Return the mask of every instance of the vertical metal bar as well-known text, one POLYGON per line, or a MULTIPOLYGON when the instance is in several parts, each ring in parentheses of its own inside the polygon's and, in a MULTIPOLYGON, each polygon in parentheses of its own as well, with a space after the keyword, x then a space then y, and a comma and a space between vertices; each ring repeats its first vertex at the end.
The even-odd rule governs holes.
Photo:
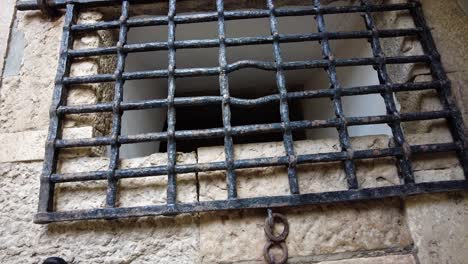
POLYGON ((174 105, 175 89, 176 89, 175 84, 176 52, 174 43, 175 41, 175 35, 176 25, 174 20, 176 13, 176 0, 169 0, 168 21, 168 95, 167 100, 168 104, 167 121, 167 148, 168 162, 167 166, 168 170, 167 203, 171 207, 175 206, 177 193, 177 182, 175 169, 177 152, 176 151, 175 131, 176 117, 176 110, 174 105))
POLYGON ((437 90, 442 103, 445 109, 449 110, 451 114, 448 120, 454 141, 459 145, 459 149, 457 150, 457 154, 464 171, 465 179, 468 179, 468 153, 466 150, 467 144, 464 129, 463 119, 461 114, 457 107, 451 92, 451 83, 445 72, 441 62, 440 55, 437 50, 435 43, 423 14, 423 11, 420 2, 415 0, 409 0, 415 5, 410 10, 414 20, 415 26, 424 29, 420 34, 420 39, 424 52, 430 56, 431 64, 430 64, 432 76, 436 80, 442 81, 443 84, 441 88, 437 90))
POLYGON ((371 7, 368 0, 361 0, 361 5, 367 8, 363 16, 366 24, 366 28, 372 32, 371 44, 373 55, 379 62, 378 65, 374 66, 375 70, 377 71, 380 84, 385 85, 385 92, 381 94, 384 100, 386 106, 387 114, 395 117, 395 121, 389 123, 396 146, 402 148, 403 155, 401 157, 397 157, 397 164, 405 184, 414 183, 414 177, 411 162, 409 158, 411 151, 409 144, 406 142, 399 118, 399 113, 396 104, 393 92, 391 90, 390 86, 392 83, 387 71, 385 61, 385 56, 382 50, 377 29, 374 22, 371 11, 371 7))
POLYGON ((285 150, 289 160, 288 169, 288 175, 290 190, 291 194, 299 194, 299 188, 296 168, 297 158, 295 154, 292 132, 290 125, 289 109, 287 95, 287 89, 285 81, 285 77, 282 69, 283 65, 281 54, 281 50, 279 42, 279 35, 276 15, 275 14, 275 8, 273 0, 267 0, 267 4, 269 11, 270 29, 273 40, 273 45, 276 68, 276 81, 280 96, 280 112, 283 129, 283 139, 285 150))
MULTIPOLYGON (((321 41, 321 43, 323 58, 329 61, 327 69, 328 76, 331 87, 334 91, 333 101, 335 114, 340 121, 339 125, 337 128, 339 135, 340 144, 342 151, 348 152, 348 159, 344 161, 344 168, 349 189, 358 189, 358 183, 356 175, 356 171, 354 161, 352 160, 353 152, 352 146, 350 142, 350 139, 347 128, 346 119, 343 110, 343 106, 341 98, 341 86, 337 77, 335 62, 333 54, 332 54, 328 38, 325 36, 321 41)), ((321 33, 325 33, 326 29, 324 15, 319 12, 316 17, 318 32, 321 33)), ((320 0, 314 0, 314 8, 321 9, 321 4, 320 0)))
POLYGON ((227 183, 228 199, 233 199, 237 198, 237 182, 234 166, 234 155, 231 122, 230 97, 229 86, 227 71, 226 47, 225 40, 226 39, 225 32, 224 9, 224 0, 217 0, 218 24, 219 50, 219 61, 220 73, 219 77, 220 91, 222 98, 222 110, 224 134, 224 143, 227 183))
POLYGON ((126 45, 128 28, 127 21, 129 14, 129 1, 125 0, 122 3, 121 15, 119 21, 120 22, 119 39, 117 45, 117 63, 115 73, 115 81, 113 105, 113 122, 111 136, 112 141, 109 168, 110 172, 108 176, 108 183, 106 199, 106 207, 116 207, 117 191, 117 187, 118 181, 115 177, 115 170, 118 169, 120 147, 120 143, 118 141, 121 131, 122 112, 120 107, 123 97, 124 81, 122 77, 125 66, 126 54, 123 50, 123 46, 126 45))
POLYGON ((64 22, 62 40, 60 50, 60 57, 58 63, 58 68, 56 76, 52 102, 50 110, 50 121, 44 161, 43 172, 41 176, 40 183, 39 201, 38 210, 39 213, 53 211, 54 194, 55 184, 50 181, 50 176, 55 172, 57 167, 58 151, 55 147, 55 143, 57 138, 61 137, 61 132, 62 120, 56 111, 66 99, 67 92, 65 86, 62 81, 64 77, 68 75, 70 70, 71 60, 68 56, 68 50, 73 46, 73 35, 70 30, 76 15, 76 9, 74 4, 67 4, 64 22))

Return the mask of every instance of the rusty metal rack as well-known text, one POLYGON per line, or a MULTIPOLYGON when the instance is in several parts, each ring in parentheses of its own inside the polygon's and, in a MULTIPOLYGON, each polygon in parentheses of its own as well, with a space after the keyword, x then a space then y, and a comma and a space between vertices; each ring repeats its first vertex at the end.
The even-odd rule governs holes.
POLYGON ((378 5, 362 0, 359 5, 341 6, 322 6, 319 0, 310 1, 309 6, 291 7, 275 7, 274 0, 265 0, 264 9, 225 11, 223 0, 216 0, 217 11, 213 12, 176 14, 176 0, 169 0, 168 15, 143 18, 130 18, 129 5, 153 2, 141 0, 64 0, 40 1, 21 1, 16 5, 19 10, 40 9, 51 15, 58 9, 66 9, 59 61, 50 120, 50 126, 40 190, 39 208, 35 219, 36 223, 86 219, 107 219, 155 215, 174 215, 184 213, 252 208, 268 208, 406 196, 415 194, 467 189, 468 161, 462 117, 451 96, 450 83, 444 71, 430 31, 425 21, 419 1, 410 1, 406 3, 378 5), (288 168, 290 195, 249 198, 237 197, 236 170, 269 166, 284 166, 288 168), (67 182, 83 182, 96 180, 108 181, 106 208, 57 212, 54 208, 54 190, 56 185, 67 182), (217 170, 226 171, 226 200, 181 203, 176 200, 178 174, 206 172, 217 170), (163 176, 168 178, 166 205, 151 205, 139 207, 117 207, 116 202, 118 190, 117 185, 119 179, 163 176), (296 168, 300 164, 342 161, 349 190, 317 193, 300 193, 296 168), (410 156, 414 154, 452 152, 457 154, 465 175, 463 180, 416 183, 410 156), (276 73, 277 94, 254 99, 231 98, 228 83, 229 74, 244 68, 255 68, 276 73), (57 173, 58 152, 62 149, 91 146, 110 146, 110 163, 107 170, 84 173, 57 173), (63 115, 68 114, 112 112, 112 130, 110 136, 85 139, 61 139, 63 115), (286 156, 236 160, 233 154, 233 136, 259 134, 269 132, 282 132, 286 156), (167 142, 168 164, 163 166, 123 169, 118 167, 120 145, 152 141, 167 142), (390 157, 394 159, 401 179, 401 185, 361 189, 356 177, 355 161, 375 158, 390 157), (200 164, 176 164, 176 142, 198 138, 216 138, 224 138, 225 161, 200 164), (332 127, 338 130, 341 148, 340 152, 302 155, 295 154, 292 131, 332 127), (222 108, 223 127, 210 129, 175 131, 175 107, 208 105, 206 104, 218 105, 222 108), (121 135, 122 113, 126 111, 167 107, 167 132, 132 135, 121 135), (446 119, 454 139, 453 143, 415 145, 407 144, 401 122, 446 119), (395 145, 384 149, 352 150, 347 128, 354 125, 386 124, 391 128, 395 145), (65 104, 68 86, 76 84, 110 82, 115 84, 114 98, 112 102, 89 105, 69 106, 65 104), (164 99, 130 102, 123 102, 124 81, 147 78, 166 78, 168 82, 168 98, 164 99), (288 106, 291 100, 329 97, 333 102, 336 119, 291 121, 288 106), (394 97, 395 92, 428 90, 437 91, 444 110, 425 112, 399 113, 394 97), (231 126, 231 106, 254 107, 273 102, 279 103, 280 123, 231 126), (285 70, 321 68, 328 73, 330 89, 294 92, 289 91, 285 81, 285 70), (387 115, 360 117, 345 117, 341 97, 379 93, 384 98, 387 115), (220 96, 175 97, 175 78, 219 75, 220 96), (117 55, 116 73, 74 77, 68 76, 73 58, 108 55, 117 55), (219 66, 207 68, 177 68, 175 54, 178 49, 197 49, 209 47, 219 47, 219 66), (124 71, 126 56, 131 52, 168 50, 168 68, 131 72, 124 71), (266 36, 227 38, 225 34, 225 21, 269 17, 271 35, 266 36), (337 77, 337 67, 371 65, 378 74, 379 85, 352 87, 341 87, 337 77), (430 67, 433 80, 428 82, 408 83, 392 83, 387 72, 387 65, 399 65, 408 63, 424 63, 430 67), (78 50, 71 49, 75 33, 118 28, 118 41, 115 46, 78 50), (273 44, 275 62, 246 60, 228 64, 225 52, 230 46, 273 44), (380 39, 413 36, 419 39, 424 51, 424 55, 387 57, 383 54, 380 39), (329 40, 368 39, 374 56, 363 58, 338 59, 333 56, 329 40), (281 43, 315 41, 321 44, 323 59, 296 61, 282 61, 281 43), (176 24, 197 23, 218 21, 218 39, 211 39, 179 41, 175 39, 176 24), (347 32, 327 32, 324 15, 345 13, 360 13, 363 17, 367 30, 347 32), (278 17, 315 15, 318 32, 307 34, 283 34, 278 31, 278 17), (91 7, 113 5, 121 7, 120 19, 92 24, 75 24, 78 11, 91 7), (413 16, 415 28, 378 30, 373 13, 406 10, 413 16), (127 33, 130 28, 163 25, 168 27, 168 41, 137 44, 127 44, 127 33))

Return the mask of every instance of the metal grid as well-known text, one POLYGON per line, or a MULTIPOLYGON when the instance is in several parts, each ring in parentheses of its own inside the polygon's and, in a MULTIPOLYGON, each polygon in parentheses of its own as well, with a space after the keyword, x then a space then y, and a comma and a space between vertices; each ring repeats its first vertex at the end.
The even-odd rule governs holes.
MULTIPOLYGON (((110 0, 55 0, 53 7, 66 9, 61 50, 52 107, 44 170, 41 179, 39 209, 34 221, 38 223, 84 219, 115 218, 154 215, 168 215, 206 211, 251 208, 266 208, 369 199, 467 189, 468 164, 462 118, 451 97, 450 83, 443 69, 429 29, 424 19, 420 3, 416 1, 400 4, 375 5, 363 0, 360 5, 333 7, 321 5, 320 0, 311 0, 309 7, 276 8, 273 0, 266 0, 265 9, 225 11, 223 0, 216 0, 217 12, 176 15, 176 0, 169 0, 168 16, 153 16, 149 18, 129 18, 129 5, 146 2, 135 0, 114 1, 110 0), (236 169, 287 165, 290 195, 250 198, 237 198, 236 169), (53 207, 55 185, 67 182, 82 182, 95 180, 108 181, 106 208, 58 212, 53 207), (119 179, 168 175, 167 204, 126 208, 116 207, 117 185, 119 179), (177 174, 206 172, 216 170, 225 170, 227 190, 226 200, 188 203, 177 203, 177 174), (456 152, 464 170, 465 180, 419 183, 415 183, 410 156, 416 153, 456 152), (349 189, 344 191, 302 194, 299 189, 296 165, 301 164, 342 161, 349 189), (82 173, 57 174, 58 151, 62 149, 89 146, 111 146, 110 164, 107 170, 82 173), (254 99, 231 98, 228 82, 228 74, 244 68, 253 68, 276 72, 277 94, 254 99), (64 115, 68 114, 113 112, 112 136, 87 139, 61 139, 61 128, 64 115), (233 156, 233 136, 252 134, 282 131, 286 156, 237 160, 233 156), (355 160, 393 157, 399 169, 402 185, 363 189, 359 187, 356 175, 355 160), (140 168, 118 169, 120 145, 163 140, 167 143, 168 165, 140 168), (186 139, 224 137, 225 161, 200 164, 176 164, 176 143, 186 139), (175 131, 175 108, 179 106, 200 106, 209 104, 221 105, 224 127, 211 129, 175 131), (401 122, 441 119, 447 119, 455 142, 440 144, 408 145, 401 127, 401 122), (332 127, 338 130, 341 148, 340 152, 299 155, 294 151, 292 131, 332 127), (120 134, 123 111, 167 107, 167 132, 125 136, 120 134), (396 146, 383 149, 352 150, 347 127, 370 124, 389 124, 396 146), (115 82, 114 102, 90 105, 70 106, 65 105, 67 85, 100 82, 115 82), (148 78, 168 78, 168 98, 135 102, 122 102, 124 81, 148 78), (309 98, 332 98, 336 119, 291 121, 288 107, 291 100, 309 98), (277 101, 280 106, 281 123, 231 126, 231 106, 253 107, 277 101), (399 113, 394 97, 394 92, 427 90, 436 89, 444 108, 440 111, 399 113), (285 70, 321 68, 327 71, 331 89, 290 92, 285 82, 285 70), (69 77, 71 59, 99 55, 118 54, 115 74, 69 77), (380 93, 385 103, 387 114, 379 116, 345 117, 341 97, 380 93), (219 75, 220 96, 175 97, 175 78, 219 75), (176 49, 219 47, 219 67, 176 69, 176 49), (148 71, 124 72, 126 55, 131 52, 168 50, 168 68, 148 71), (430 65, 433 81, 417 83, 392 83, 387 72, 387 64, 423 63, 430 65), (225 21, 250 18, 269 18, 271 35, 228 39, 225 34, 225 21), (104 29, 120 29, 117 46, 72 51, 74 33, 94 31, 104 29), (372 65, 378 74, 379 85, 352 87, 341 87, 337 77, 337 67, 372 65), (246 60, 228 64, 225 53, 229 46, 272 44, 275 62, 246 60), (424 55, 387 57, 382 51, 380 38, 417 36, 424 50, 424 55), (338 59, 333 56, 329 41, 339 39, 367 39, 371 44, 373 57, 363 58, 338 59), (281 43, 315 41, 321 42, 323 58, 318 60, 296 61, 283 61, 281 54, 281 43), (218 39, 176 41, 175 36, 177 24, 196 23, 218 21, 218 39), (77 9, 102 5, 121 5, 120 20, 86 24, 75 24, 77 9), (326 29, 324 14, 362 13, 367 30, 347 32, 331 32, 326 29), (408 10, 414 18, 415 28, 379 30, 373 19, 373 12, 408 10), (315 15, 319 32, 307 34, 282 34, 278 32, 278 17, 315 15), (137 44, 126 44, 129 27, 168 25, 168 41, 137 44)), ((34 2, 19 2, 18 9, 23 10, 39 8, 34 2)))

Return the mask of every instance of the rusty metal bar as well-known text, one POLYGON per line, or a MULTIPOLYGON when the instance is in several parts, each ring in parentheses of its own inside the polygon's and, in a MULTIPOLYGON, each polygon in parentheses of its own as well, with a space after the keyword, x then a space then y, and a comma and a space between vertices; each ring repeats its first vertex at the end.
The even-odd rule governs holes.
MULTIPOLYGON (((399 170, 400 170, 401 176, 406 183, 414 183, 414 177, 412 169, 412 164, 409 158, 411 155, 411 150, 408 143, 407 143, 399 120, 396 119, 388 124, 391 128, 395 144, 402 149, 403 155, 396 157, 399 170)), ((388 89, 383 93, 381 93, 386 106, 387 114, 397 117, 401 114, 398 111, 393 92, 388 89)), ((374 69, 377 71, 380 84, 387 86, 392 83, 388 74, 385 62, 381 60, 378 65, 374 65, 374 69)), ((370 3, 366 0, 361 0, 361 5, 367 8, 367 9, 363 16, 366 26, 369 31, 376 32, 377 30, 375 23, 370 10, 370 3)), ((371 44, 373 54, 376 59, 385 58, 385 54, 383 52, 378 35, 374 33, 369 40, 371 44)))
MULTIPOLYGON (((341 97, 359 95, 373 94, 385 92, 389 88, 391 92, 414 91, 436 89, 440 89, 443 82, 439 81, 433 81, 429 82, 407 83, 400 84, 376 85, 353 87, 345 87, 341 88, 341 97)), ((69 114, 90 113, 107 112, 112 111, 112 103, 96 103, 98 104, 61 106, 57 109, 59 114, 69 114)), ((180 107, 204 105, 213 105, 222 103, 222 96, 199 96, 197 97, 178 97, 174 99, 174 105, 180 107)), ((132 110, 136 110, 167 107, 167 99, 156 99, 149 100, 122 102, 121 107, 122 111, 132 110)), ((279 94, 275 94, 253 99, 244 99, 230 96, 230 104, 240 107, 254 107, 279 101, 279 94)), ((308 91, 290 92, 287 93, 288 100, 292 100, 318 98, 330 98, 334 96, 334 91, 329 89, 316 89, 308 91)))
MULTIPOLYGON (((278 39, 279 43, 286 43, 312 41, 320 41, 324 39, 334 40, 339 39, 352 39, 371 38, 373 34, 377 34, 379 38, 389 38, 409 36, 415 36, 421 33, 423 29, 417 28, 412 29, 401 29, 379 30, 375 32, 367 31, 333 32, 328 32, 301 34, 279 34, 278 39)), ((261 36, 257 37, 225 38, 224 43, 226 47, 230 47, 250 45, 273 44, 273 36, 261 36)), ((183 40, 174 42, 175 49, 186 49, 209 48, 220 46, 218 39, 203 39, 201 40, 183 40)), ((143 52, 165 50, 169 48, 167 42, 148 42, 150 43, 130 44, 124 46, 123 51, 128 53, 137 52, 143 52)), ((69 56, 74 58, 114 54, 118 48, 115 47, 101 47, 95 48, 72 50, 68 52, 69 56)))
POLYGON ((219 46, 219 64, 220 72, 219 79, 220 93, 222 97, 222 101, 221 103, 223 120, 224 140, 224 146, 226 173, 228 199, 237 199, 237 180, 234 167, 234 149, 232 136, 231 117, 231 113, 230 106, 231 100, 229 88, 229 83, 227 73, 227 69, 228 65, 226 55, 226 44, 224 12, 225 13, 223 0, 217 0, 216 3, 217 6, 219 46))
MULTIPOLYGON (((331 89, 335 89, 333 100, 334 109, 336 118, 339 122, 337 128, 339 136, 341 149, 347 153, 348 159, 344 160, 344 168, 349 189, 356 189, 359 187, 357 181, 355 165, 353 159, 354 152, 352 148, 349 135, 341 98, 341 86, 337 78, 336 65, 335 66, 336 61, 332 53, 328 39, 325 38, 321 40, 323 59, 328 61, 328 65, 324 68, 327 71, 331 89)), ((326 32, 325 20, 323 14, 319 13, 316 17, 318 32, 326 32)), ((320 0, 314 0, 314 7, 319 9, 321 6, 320 0)))
POLYGON ((76 14, 76 10, 73 4, 66 5, 66 13, 64 21, 62 40, 60 48, 60 55, 58 63, 58 67, 53 95, 52 104, 50 110, 50 118, 48 135, 46 145, 44 161, 43 172, 40 178, 39 202, 38 209, 38 213, 43 213, 53 211, 54 207, 54 194, 55 184, 50 181, 50 177, 57 169, 58 150, 56 147, 56 140, 62 136, 62 120, 56 110, 66 101, 67 91, 63 82, 63 78, 69 74, 70 70, 71 62, 67 55, 67 51, 73 46, 73 36, 69 30, 74 22, 76 14))
MULTIPOLYGON (((334 63, 336 67, 378 65, 379 63, 392 64, 421 63, 430 63, 430 58, 426 55, 418 55, 416 56, 400 56, 380 58, 363 58, 335 59, 334 63)), ((243 69, 252 68, 270 71, 276 71, 276 66, 274 62, 247 60, 241 60, 227 65, 226 73, 231 73, 243 69)), ((96 75, 69 77, 64 78, 64 83, 68 85, 90 83, 113 82, 116 80, 114 74, 98 74, 96 75)), ((220 67, 208 67, 204 68, 197 68, 175 69, 174 76, 179 78, 205 76, 215 76, 220 74, 220 67)), ((294 61, 282 63, 282 70, 294 70, 305 69, 324 68, 329 66, 329 60, 310 60, 308 61, 294 61)), ((156 78, 168 78, 168 70, 152 70, 150 71, 127 72, 122 75, 123 80, 153 79, 156 78)))
MULTIPOLYGON (((278 157, 271 157, 250 159, 238 160, 234 160, 234 169, 258 168, 272 166, 283 166, 288 165, 289 161, 288 156, 280 156, 278 157)), ((52 174, 51 181, 55 183, 64 182, 72 182, 98 180, 106 180, 109 171, 95 171, 91 172, 70 173, 60 174, 52 174)), ((143 177, 167 175, 167 166, 162 165, 158 166, 129 169, 121 169, 116 172, 116 178, 120 179, 125 178, 136 178, 143 177)), ((331 152, 329 153, 322 153, 302 155, 297 155, 297 164, 306 164, 313 163, 343 161, 349 158, 346 152, 331 152)), ((188 173, 226 170, 226 166, 225 162, 211 162, 207 163, 183 164, 175 166, 175 173, 188 173)), ((360 150, 354 152, 353 160, 372 159, 388 157, 392 157, 403 154, 401 148, 386 148, 384 149, 360 150)), ((454 143, 444 143, 442 144, 433 144, 417 145, 411 146, 411 151, 416 154, 435 153, 451 152, 458 150, 458 145, 454 143)))
POLYGON ((287 157, 288 157, 288 173, 289 185, 291 194, 299 194, 299 186, 296 168, 297 159, 294 148, 294 144, 290 122, 289 109, 287 97, 287 90, 284 72, 283 71, 283 62, 279 40, 278 23, 276 16, 276 9, 273 0, 267 0, 267 4, 270 16, 270 29, 273 40, 273 46, 275 62, 276 76, 276 81, 280 98, 279 100, 280 106, 281 125, 283 134, 283 142, 287 157))
POLYGON ((108 174, 108 183, 106 199, 106 206, 111 208, 116 206, 117 192, 117 180, 115 177, 115 171, 118 169, 120 152, 120 144, 118 139, 121 133, 122 121, 122 112, 120 106, 123 99, 124 80, 121 78, 125 69, 126 53, 122 52, 122 48, 125 44, 127 40, 127 35, 128 29, 126 22, 128 18, 129 6, 129 2, 125 0, 122 3, 122 7, 120 21, 119 39, 117 45, 118 48, 117 53, 117 62, 116 69, 114 74, 115 78, 114 98, 112 107, 113 112, 111 138, 112 142, 111 144, 109 169, 111 173, 108 174))
POLYGON ((168 162, 167 166, 168 170, 167 203, 169 207, 173 208, 176 206, 177 188, 177 176, 175 169, 177 157, 175 132, 176 116, 176 110, 174 105, 174 101, 176 86, 175 82, 176 56, 176 51, 174 46, 176 26, 174 20, 176 13, 176 0, 169 0, 169 7, 168 16, 169 21, 168 26, 168 45, 169 49, 168 58, 168 95, 167 100, 168 104, 167 117, 167 148, 168 162))
POLYGON ((429 193, 435 193, 464 190, 468 189, 468 182, 464 180, 434 182, 372 188, 366 189, 304 194, 292 196, 293 195, 266 197, 237 199, 232 201, 225 200, 204 202, 188 203, 180 204, 177 212, 170 211, 166 206, 161 206, 155 205, 151 206, 133 207, 109 209, 104 208, 100 209, 69 211, 50 213, 38 213, 35 217, 34 222, 42 224, 63 221, 120 218, 167 215, 198 212, 235 210, 249 208, 273 208, 284 207, 286 204, 290 206, 300 206, 306 204, 323 204, 347 201, 358 201, 415 195, 429 193))
POLYGON ((414 20, 415 25, 423 29, 420 33, 420 41, 425 53, 430 55, 431 63, 430 62, 432 76, 436 80, 443 82, 442 88, 437 90, 441 102, 445 109, 449 110, 451 114, 447 119, 450 124, 451 133, 455 141, 459 146, 457 150, 458 157, 465 173, 465 177, 468 181, 468 153, 466 150, 468 144, 465 133, 465 126, 463 122, 463 118, 460 111, 457 107, 451 91, 451 83, 446 74, 442 65, 440 55, 437 50, 434 39, 431 34, 431 31, 426 22, 423 13, 420 2, 413 0, 409 1, 414 5, 410 10, 414 20))

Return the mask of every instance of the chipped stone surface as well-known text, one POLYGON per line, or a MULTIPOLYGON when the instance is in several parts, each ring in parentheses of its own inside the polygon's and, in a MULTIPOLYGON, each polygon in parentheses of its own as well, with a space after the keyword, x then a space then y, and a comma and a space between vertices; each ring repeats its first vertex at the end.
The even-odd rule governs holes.
MULTIPOLYGON (((440 194, 436 195, 417 196, 406 200, 405 205, 408 225, 418 250, 418 257, 421 263, 465 263, 468 257, 465 253, 467 249, 468 231, 466 227, 467 217, 467 195, 440 194)), ((422 0, 422 4, 425 15, 432 32, 444 66, 452 83, 452 90, 458 105, 463 114, 465 122, 467 121, 465 89, 468 83, 466 77, 468 50, 466 46, 468 34, 468 16, 462 13, 455 0, 442 1, 432 0, 422 0)), ((412 158, 416 181, 420 182, 459 179, 463 179, 463 172, 454 154, 420 155, 412 158)), ((404 125, 405 131, 414 134, 406 136, 410 144, 421 144, 447 142, 453 141, 444 123, 438 122, 412 122, 404 125)), ((436 103, 434 94, 429 91, 422 92, 402 93, 397 94, 403 112, 440 110, 440 104, 436 103)), ((421 68, 417 66, 406 69, 390 68, 389 71, 395 82, 406 81, 430 81, 431 77, 421 68)), ((404 44, 395 42, 391 43, 383 47, 388 51, 400 49, 404 49, 404 44)), ((404 24, 404 21, 392 20, 381 16, 380 23, 404 24)), ((411 48, 404 55, 416 55, 416 51, 411 48)))
MULTIPOLYGON (((24 49, 24 56, 29 59, 23 61, 18 75, 4 78, 0 95, 0 132, 9 133, 27 130, 34 130, 47 129, 49 117, 49 112, 57 67, 59 45, 61 38, 63 18, 52 21, 47 20, 37 12, 19 12, 17 18, 18 22, 17 29, 18 33, 24 34, 27 44, 24 49)), ((72 86, 66 103, 73 104, 86 104, 104 101, 109 101, 113 93, 111 84, 104 85, 92 85, 72 86)), ((112 71, 116 64, 112 56, 104 60, 87 60, 77 61, 72 65, 71 75, 85 75, 112 71)), ((109 129, 109 122, 104 122, 103 118, 99 118, 93 115, 71 115, 66 118, 72 120, 65 123, 66 127, 93 125, 103 134, 107 133, 109 129)), ((102 31, 97 35, 78 38, 80 48, 100 46, 113 41, 113 35, 102 31)), ((84 15, 88 20, 96 15, 84 15)))
MULTIPOLYGON (((310 207, 282 210, 288 217, 292 231, 287 240, 290 257, 375 249, 389 247, 403 247, 411 244, 408 231, 402 222, 403 218, 397 200, 371 203, 310 207)), ((200 232, 202 263, 217 263, 243 261, 258 261, 262 260, 261 249, 265 239, 262 228, 265 215, 263 210, 232 213, 202 214, 200 232), (252 241, 244 247, 242 241, 252 241)), ((283 168, 263 168, 259 169, 238 170, 238 197, 268 196, 288 194, 287 171, 283 168)), ((316 192, 327 190, 341 190, 346 188, 345 179, 341 163, 300 166, 298 171, 301 193, 316 192)), ((393 161, 364 161, 357 164, 358 179, 363 187, 370 187, 399 184, 396 168, 393 161)), ((200 200, 226 199, 226 187, 224 173, 212 172, 214 173, 199 173, 200 189, 200 200)), ((240 159, 264 157, 276 157, 284 154, 284 147, 281 141, 272 143, 236 145, 234 149, 235 158, 240 159)), ((298 154, 306 154, 336 152, 340 150, 338 142, 334 140, 296 141, 296 150, 298 154)), ((353 138, 352 143, 356 149, 372 148, 376 149, 388 147, 388 137, 384 136, 353 138)), ((224 148, 212 147, 198 149, 199 162, 224 161, 224 148)))
MULTIPOLYGON (((108 102, 112 100, 114 88, 113 83, 105 83, 103 84, 89 84, 73 85, 69 88, 66 103, 69 105, 78 105, 95 104, 101 102, 108 102)), ((116 63, 115 56, 103 56, 101 57, 91 57, 79 58, 74 60, 70 70, 70 76, 86 76, 109 73, 113 73, 116 63)), ((106 136, 110 134, 111 120, 111 113, 100 113, 98 114, 93 113, 89 114, 79 114, 67 115, 65 118, 65 127, 88 125, 92 125, 101 136, 106 136)), ((77 35, 73 44, 73 50, 96 48, 113 45, 115 38, 111 31, 101 30, 100 31, 77 35)), ((78 14, 78 22, 83 24, 96 23, 102 20, 103 16, 101 13, 93 11, 78 14)))
MULTIPOLYGON (((40 130, 36 131, 30 131, 11 133, 0 133, 0 145, 2 145, 3 149, 0 153, 0 162, 29 161, 36 161, 44 159, 45 144, 48 132, 47 130, 40 130)), ((82 127, 80 128, 72 128, 64 130, 64 138, 89 138, 93 137, 93 127, 82 127)), ((89 154, 89 149, 85 153, 89 154)), ((84 153, 81 150, 81 155, 84 153)))
MULTIPOLYGON (((159 205, 166 204, 167 192, 167 176, 158 176, 129 179, 124 179, 119 182, 118 197, 118 205, 122 207, 142 206, 151 205, 159 205)), ((56 203, 58 210, 71 210, 97 208, 102 208, 105 204, 105 198, 107 185, 107 181, 92 181, 81 183, 64 183, 59 185, 56 203), (82 202, 77 203, 77 199, 82 202)), ((67 159, 60 162, 58 169, 60 173, 88 172, 100 170, 107 170, 109 163, 109 159, 104 157, 90 158, 83 158, 67 159)), ((180 202, 197 202, 197 190, 196 177, 194 173, 177 175, 177 200, 180 202)), ((167 153, 157 153, 146 157, 121 160, 119 168, 123 169, 136 168, 164 165, 167 164, 167 153)), ((177 160, 177 164, 191 164, 196 163, 196 157, 194 153, 178 153, 177 160)))
POLYGON ((24 56, 29 59, 23 60, 19 75, 4 78, 0 95, 0 132, 7 133, 29 130, 36 130, 47 129, 49 114, 49 110, 56 71, 61 31, 62 18, 53 21, 49 21, 43 17, 37 12, 18 12, 17 17, 17 30, 23 33, 27 43, 24 49, 24 56))
MULTIPOLYGON (((238 196, 242 198, 261 196, 285 195, 289 194, 287 171, 283 166, 275 168, 267 168, 245 169, 237 171, 238 196)), ((344 171, 340 162, 325 163, 298 165, 298 176, 301 193, 308 193, 343 190, 347 189, 344 171)), ((365 187, 373 187, 399 184, 397 170, 393 161, 389 159, 381 159, 377 160, 368 160, 356 162, 358 181, 365 187)), ((225 172, 208 172, 199 174, 200 188, 200 201, 226 199, 226 193, 225 172)), ((284 155, 284 147, 282 142, 235 145, 234 150, 235 159, 243 159, 271 157, 276 157, 284 155)), ((339 140, 325 139, 323 140, 307 140, 294 142, 297 155, 333 152, 340 152, 339 140)), ((365 149, 379 149, 388 147, 388 136, 364 137, 352 138, 352 145, 356 150, 365 149)), ((210 147, 198 149, 198 159, 200 163, 224 161, 224 147, 210 147)))
MULTIPOLYGON (((286 242, 288 247, 289 254, 292 259, 296 257, 352 251, 371 250, 392 247, 404 247, 411 244, 411 239, 407 228, 404 223, 404 219, 401 213, 400 204, 397 200, 366 202, 355 204, 340 204, 325 206, 312 206, 279 210, 287 216, 291 230, 286 242)), ((266 213, 264 209, 223 213, 215 213, 201 214, 200 223, 200 246, 202 263, 216 263, 262 261, 262 248, 265 243, 265 237, 263 229, 266 213)))
POLYGON ((442 194, 438 194, 419 196, 406 199, 405 205, 408 225, 418 251, 418 257, 421 263, 434 264, 444 263, 459 264, 465 263, 468 258, 468 192, 459 192, 461 193, 442 194))
MULTIPOLYGON (((468 58, 468 48, 464 43, 468 43, 468 17, 459 6, 456 0, 439 1, 435 0, 422 0, 423 11, 435 41, 438 50, 441 55, 442 64, 447 72, 449 78, 452 82, 452 89, 459 107, 464 114, 465 122, 468 121, 467 116, 466 102, 468 97, 465 94, 465 88, 468 84, 465 73, 468 69, 466 62, 468 58)), ((412 55, 418 55, 422 54, 421 48, 413 38, 381 39, 382 46, 386 54, 398 54, 407 56, 412 55)), ((417 82, 416 78, 422 74, 426 75, 430 73, 427 67, 419 65, 406 64, 402 65, 394 66, 389 65, 388 69, 393 82, 401 82, 412 81, 417 82)), ((398 28, 407 27, 410 19, 410 15, 393 12, 393 15, 377 16, 375 17, 378 28, 398 28)), ((396 94, 404 110, 405 107, 419 107, 420 94, 426 92, 412 92, 409 94, 405 92, 396 94)), ((386 0, 383 2, 392 3, 402 2, 399 0, 386 0)), ((426 78, 425 81, 431 80, 426 78)))
MULTIPOLYGON (((0 231, 0 263, 41 263, 48 256, 60 256, 71 263, 196 263, 198 259, 198 248, 199 240, 197 231, 198 219, 190 216, 125 219, 117 221, 102 221, 74 222, 58 224, 38 225, 32 223, 32 219, 37 207, 39 177, 42 167, 42 162, 17 164, 7 163, 0 164, 0 201, 2 205, 0 209, 0 220, 2 224, 0 231)), ((81 195, 73 198, 75 205, 85 201, 81 195)))

